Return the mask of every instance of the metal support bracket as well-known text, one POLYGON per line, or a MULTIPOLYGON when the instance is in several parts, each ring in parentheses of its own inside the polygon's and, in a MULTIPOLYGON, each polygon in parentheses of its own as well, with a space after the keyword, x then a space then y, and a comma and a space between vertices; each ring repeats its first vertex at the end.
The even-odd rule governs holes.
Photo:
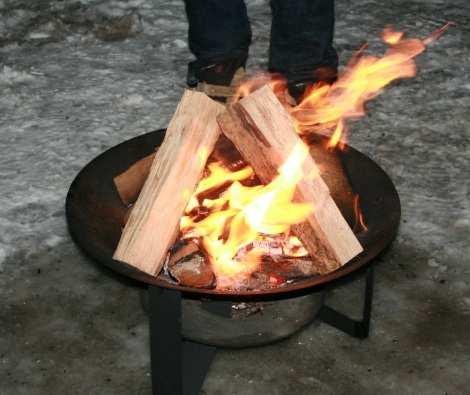
POLYGON ((209 346, 194 342, 183 340, 181 333, 182 305, 182 294, 178 291, 149 285, 149 300, 151 359, 152 391, 154 395, 198 395, 202 386, 206 375, 216 351, 216 347, 209 346))
MULTIPOLYGON (((184 340, 181 333, 182 307, 182 296, 180 291, 153 286, 149 286, 149 301, 152 387, 154 395, 198 395, 202 387, 207 372, 217 349, 214 347, 190 341, 184 340)), ((373 267, 369 266, 365 274, 365 283, 363 313, 361 320, 355 320, 325 305, 321 309, 318 318, 324 322, 354 337, 361 339, 367 338, 369 334, 373 292, 373 267)))
POLYGON ((364 339, 368 337, 370 328, 370 322, 372 305, 373 291, 373 284, 374 280, 373 273, 373 266, 369 266, 366 271, 365 276, 365 281, 364 300, 362 318, 361 320, 354 320, 342 313, 335 310, 327 305, 323 305, 318 318, 324 322, 352 336, 360 339, 364 339))

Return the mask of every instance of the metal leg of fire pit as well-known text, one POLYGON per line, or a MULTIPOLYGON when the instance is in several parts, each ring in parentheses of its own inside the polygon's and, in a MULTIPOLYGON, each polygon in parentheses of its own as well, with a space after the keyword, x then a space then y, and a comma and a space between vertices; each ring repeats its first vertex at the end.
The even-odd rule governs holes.
POLYGON ((149 286, 149 302, 151 353, 151 363, 152 385, 154 395, 198 395, 211 362, 215 354, 216 348, 193 342, 183 340, 181 335, 182 297, 179 291, 161 288, 154 286, 149 286))
POLYGON ((324 304, 319 314, 319 318, 324 322, 354 337, 361 339, 367 338, 369 334, 371 312, 373 291, 373 267, 369 266, 365 274, 365 287, 363 311, 363 315, 361 320, 355 320, 325 305, 324 304))

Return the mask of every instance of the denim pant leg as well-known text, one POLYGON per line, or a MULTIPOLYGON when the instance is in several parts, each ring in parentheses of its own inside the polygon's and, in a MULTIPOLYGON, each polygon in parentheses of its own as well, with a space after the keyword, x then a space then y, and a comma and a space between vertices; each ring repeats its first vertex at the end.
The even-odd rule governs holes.
POLYGON ((302 81, 314 79, 314 70, 325 66, 336 70, 338 65, 337 54, 332 45, 334 29, 334 0, 271 0, 272 18, 269 64, 270 71, 283 73, 290 81, 302 81))
POLYGON ((189 25, 189 32, 188 36, 189 48, 199 61, 211 61, 219 58, 246 55, 251 41, 251 30, 246 7, 243 0, 185 0, 186 9, 189 25))

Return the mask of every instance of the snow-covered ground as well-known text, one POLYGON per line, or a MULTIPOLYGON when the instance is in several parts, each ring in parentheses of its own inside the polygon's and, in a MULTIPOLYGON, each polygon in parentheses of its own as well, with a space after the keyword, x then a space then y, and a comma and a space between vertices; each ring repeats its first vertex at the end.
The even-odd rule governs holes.
MULTIPOLYGON (((62 0, 0 0, 0 394, 86 393, 113 394, 148 393, 150 386, 146 317, 140 308, 135 285, 120 283, 84 258, 69 239, 64 217, 64 202, 68 187, 79 170, 100 152, 133 136, 166 126, 184 87, 186 64, 191 58, 186 41, 187 26, 183 0, 62 0)), ((379 264, 372 339, 359 343, 326 326, 312 326, 286 342, 256 350, 220 353, 206 382, 205 393, 253 394, 374 393, 463 393, 469 388, 470 266, 469 123, 470 8, 465 0, 394 0, 386 3, 376 0, 338 0, 336 45, 343 65, 354 50, 367 40, 372 52, 383 50, 378 35, 387 23, 421 38, 450 19, 458 24, 418 59, 418 77, 396 84, 369 105, 370 115, 352 125, 351 144, 375 158, 396 182, 403 204, 403 221, 397 241, 379 264)), ((254 34, 249 67, 250 71, 266 68, 270 20, 268 0, 247 1, 254 34)), ((331 298, 344 307, 361 299, 358 285, 337 291, 331 298)))

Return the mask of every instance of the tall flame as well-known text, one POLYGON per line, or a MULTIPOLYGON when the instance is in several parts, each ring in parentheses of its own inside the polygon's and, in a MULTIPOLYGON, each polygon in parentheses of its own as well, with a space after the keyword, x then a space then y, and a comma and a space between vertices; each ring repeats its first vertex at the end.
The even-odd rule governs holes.
POLYGON ((423 41, 418 39, 404 39, 404 33, 392 31, 389 27, 383 32, 382 39, 390 46, 382 58, 362 54, 354 58, 353 62, 349 64, 344 72, 336 82, 331 85, 324 85, 318 89, 314 89, 302 100, 300 104, 292 109, 291 113, 296 121, 297 130, 301 133, 320 131, 327 129, 335 130, 329 142, 330 147, 336 146, 341 142, 346 119, 362 117, 365 113, 364 106, 365 102, 375 97, 388 85, 394 80, 413 77, 416 73, 416 67, 413 58, 425 50, 425 45, 423 41))
POLYGON ((425 50, 427 45, 438 39, 454 23, 449 22, 424 39, 405 38, 405 33, 393 30, 388 25, 380 36, 388 48, 384 55, 380 57, 364 54, 368 44, 363 45, 354 55, 334 84, 318 83, 310 87, 299 104, 292 106, 290 101, 285 99, 286 83, 279 75, 271 75, 265 74, 252 78, 240 86, 233 100, 238 100, 265 84, 269 83, 280 100, 285 105, 292 115, 298 134, 305 134, 314 132, 331 136, 328 147, 344 147, 344 135, 347 130, 347 124, 346 120, 359 118, 365 114, 365 103, 380 94, 385 87, 395 80, 413 77, 416 73, 416 66, 414 58, 425 50))
MULTIPOLYGON (((309 152, 306 144, 300 143, 295 146, 288 159, 278 170, 279 174, 272 182, 266 185, 244 186, 239 182, 252 174, 251 168, 247 167, 235 173, 230 173, 220 165, 215 163, 211 165, 211 173, 206 180, 213 179, 215 174, 225 174, 225 181, 233 182, 217 199, 204 199, 200 205, 210 209, 210 213, 203 219, 198 221, 191 217, 191 213, 194 209, 194 204, 187 207, 186 214, 181 220, 180 229, 185 237, 197 237, 202 239, 202 244, 211 262, 219 287, 232 284, 241 280, 255 270, 259 265, 260 252, 254 249, 245 255, 242 262, 234 259, 241 248, 251 243, 261 235, 274 235, 288 232, 291 225, 300 223, 312 212, 313 208, 312 204, 297 203, 293 202, 296 184, 303 178, 302 165, 309 152)), ((193 199, 197 200, 197 193, 193 199)))
POLYGON ((375 97, 388 85, 394 80, 413 77, 417 73, 414 58, 425 50, 427 45, 436 40, 453 24, 449 22, 423 40, 404 37, 406 33, 395 31, 390 27, 386 27, 382 33, 381 38, 389 47, 382 58, 364 54, 366 46, 362 47, 355 55, 337 81, 331 85, 325 84, 314 86, 298 105, 290 109, 299 133, 322 132, 334 130, 328 145, 330 148, 335 147, 344 139, 344 132, 346 128, 346 120, 360 117, 365 114, 364 103, 375 97))

